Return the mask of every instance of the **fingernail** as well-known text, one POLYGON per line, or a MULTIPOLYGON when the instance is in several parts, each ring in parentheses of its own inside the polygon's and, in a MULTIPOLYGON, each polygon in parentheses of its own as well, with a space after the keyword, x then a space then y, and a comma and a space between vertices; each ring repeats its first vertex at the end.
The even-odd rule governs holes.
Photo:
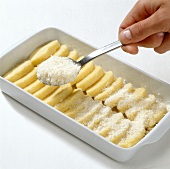
POLYGON ((158 33, 157 32, 157 36, 161 37, 164 36, 164 33, 162 32, 158 33))
POLYGON ((123 33, 123 34, 127 39, 131 40, 132 39, 132 35, 130 30, 125 30, 123 33))

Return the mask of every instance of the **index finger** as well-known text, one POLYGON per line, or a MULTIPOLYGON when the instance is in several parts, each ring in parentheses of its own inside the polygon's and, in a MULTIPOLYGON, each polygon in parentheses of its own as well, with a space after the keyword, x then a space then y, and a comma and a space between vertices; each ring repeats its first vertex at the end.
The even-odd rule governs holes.
POLYGON ((159 8, 159 4, 154 1, 155 2, 148 0, 143 0, 141 1, 139 0, 134 6, 125 18, 121 24, 119 28, 119 33, 123 30, 132 25, 138 22, 147 18, 152 14, 159 8))

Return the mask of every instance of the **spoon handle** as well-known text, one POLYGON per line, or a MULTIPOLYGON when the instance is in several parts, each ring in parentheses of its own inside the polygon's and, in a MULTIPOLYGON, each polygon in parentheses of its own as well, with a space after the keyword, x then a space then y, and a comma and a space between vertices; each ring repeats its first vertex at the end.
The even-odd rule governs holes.
POLYGON ((91 60, 101 55, 116 49, 122 46, 122 44, 119 40, 117 41, 116 41, 101 48, 100 48, 97 50, 91 53, 87 56, 85 57, 81 60, 79 62, 81 65, 82 66, 91 60))

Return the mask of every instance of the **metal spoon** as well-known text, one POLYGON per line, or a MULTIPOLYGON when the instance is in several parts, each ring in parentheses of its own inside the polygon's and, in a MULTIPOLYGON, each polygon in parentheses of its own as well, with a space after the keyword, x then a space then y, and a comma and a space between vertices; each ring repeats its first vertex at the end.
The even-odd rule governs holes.
MULTIPOLYGON (((64 72, 62 69, 58 70, 59 74, 59 76, 55 76, 56 68, 54 65, 54 67, 50 67, 50 71, 53 71, 51 72, 46 72, 45 74, 47 74, 49 75, 44 77, 44 73, 45 72, 41 70, 44 69, 44 65, 45 65, 45 71, 47 71, 47 69, 46 68, 49 67, 49 63, 46 62, 50 59, 48 59, 45 61, 44 61, 43 65, 40 65, 37 70, 37 76, 40 81, 45 84, 55 86, 59 86, 70 82, 74 80, 83 66, 90 61, 95 58, 110 51, 114 50, 122 46, 121 42, 120 41, 116 41, 101 48, 91 53, 85 57, 81 60, 77 62, 70 58, 66 58, 71 61, 76 65, 74 66, 79 68, 71 71, 70 67, 69 69, 70 69, 69 73, 71 74, 66 73, 64 76, 63 73, 64 72), (72 75, 74 76, 70 76, 70 74, 72 75), (40 68, 40 72, 39 70, 40 68)), ((49 60, 54 63, 56 63, 52 61, 54 60, 49 60)), ((53 59, 57 59, 55 58, 50 58, 53 59)), ((66 63, 66 60, 65 61, 66 63)), ((63 66, 64 68, 64 65, 63 66)), ((67 68, 68 70, 68 67, 67 68)))
POLYGON ((111 51, 116 49, 122 46, 122 44, 119 40, 117 41, 116 41, 103 47, 96 50, 85 57, 81 60, 79 61, 78 62, 73 60, 74 63, 77 64, 82 67, 83 66, 87 63, 93 59, 95 59, 95 58, 100 56, 111 51))

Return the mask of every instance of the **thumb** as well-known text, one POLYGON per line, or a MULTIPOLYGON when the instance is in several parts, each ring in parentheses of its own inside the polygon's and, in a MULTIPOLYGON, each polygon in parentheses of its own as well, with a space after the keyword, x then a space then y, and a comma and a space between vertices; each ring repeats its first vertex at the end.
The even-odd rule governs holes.
POLYGON ((149 17, 134 24, 121 31, 119 35, 119 39, 122 43, 123 44, 127 44, 136 43, 141 41, 154 34, 161 32, 166 32, 166 28, 163 17, 162 18, 158 15, 160 15, 160 11, 159 13, 158 11, 149 17), (161 19, 158 19, 159 18, 161 19))

